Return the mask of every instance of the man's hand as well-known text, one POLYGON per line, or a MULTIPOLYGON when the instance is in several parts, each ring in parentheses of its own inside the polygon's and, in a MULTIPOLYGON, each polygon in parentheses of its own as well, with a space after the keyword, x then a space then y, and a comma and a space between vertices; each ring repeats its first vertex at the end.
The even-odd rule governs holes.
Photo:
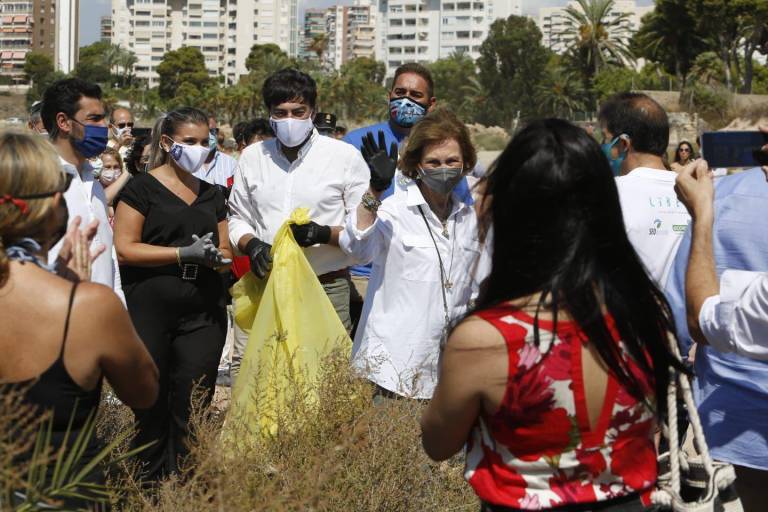
POLYGON ((713 211, 714 191, 713 178, 706 161, 701 158, 686 165, 680 172, 676 178, 675 190, 678 198, 684 205, 694 220, 706 215, 711 216, 713 211))
POLYGON ((78 215, 71 222, 63 239, 56 263, 57 272, 60 276, 72 281, 90 281, 92 264, 107 248, 102 244, 91 248, 92 241, 96 235, 99 222, 96 218, 84 229, 80 230, 81 219, 78 215))
POLYGON ((245 253, 249 256, 251 269, 252 273, 261 279, 265 278, 267 273, 272 269, 272 259, 270 253, 272 246, 256 238, 252 238, 245 246, 245 253))
POLYGON ((378 192, 382 192, 389 188, 395 173, 397 167, 398 157, 397 145, 393 142, 391 145, 389 154, 387 153, 384 132, 380 130, 378 132, 378 145, 376 144, 373 134, 369 131, 363 138, 361 152, 371 171, 371 177, 370 184, 372 189, 378 192))
POLYGON ((116 139, 119 147, 131 146, 134 142, 134 138, 130 131, 127 131, 123 133, 116 139))
POLYGON ((314 222, 310 222, 302 225, 292 224, 290 226, 297 244, 303 247, 308 247, 317 244, 328 244, 331 238, 332 231, 330 226, 326 226, 320 225, 314 222))

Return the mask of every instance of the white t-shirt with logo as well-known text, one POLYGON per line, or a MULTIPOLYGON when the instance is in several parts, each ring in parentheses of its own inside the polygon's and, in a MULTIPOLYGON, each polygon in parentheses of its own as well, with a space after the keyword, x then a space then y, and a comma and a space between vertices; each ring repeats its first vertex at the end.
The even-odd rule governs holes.
POLYGON ((674 189, 676 172, 640 167, 623 176, 616 178, 620 201, 628 237, 651 276, 663 290, 682 238, 690 222, 690 217, 684 205, 678 200, 674 189))

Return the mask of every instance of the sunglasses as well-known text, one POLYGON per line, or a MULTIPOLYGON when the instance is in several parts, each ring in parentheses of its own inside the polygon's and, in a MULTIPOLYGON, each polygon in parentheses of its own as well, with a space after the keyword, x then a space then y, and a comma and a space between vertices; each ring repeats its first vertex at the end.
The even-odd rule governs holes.
POLYGON ((120 123, 115 123, 115 127, 116 125, 119 129, 123 129, 127 127, 133 128, 134 126, 134 122, 124 122, 120 123))
POLYGON ((690 153, 691 150, 686 148, 680 148, 679 151, 682 152, 690 153))

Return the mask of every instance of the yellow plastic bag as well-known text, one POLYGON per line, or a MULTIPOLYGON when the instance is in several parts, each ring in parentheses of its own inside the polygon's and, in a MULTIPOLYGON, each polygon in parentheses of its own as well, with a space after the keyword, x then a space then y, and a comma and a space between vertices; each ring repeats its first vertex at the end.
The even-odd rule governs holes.
POLYGON ((302 388, 301 399, 308 403, 316 399, 316 383, 322 360, 336 349, 342 349, 348 357, 351 350, 351 340, 303 252, 294 239, 290 223, 305 224, 310 221, 308 208, 297 208, 279 230, 272 246, 273 268, 267 279, 261 280, 249 272, 232 288, 235 321, 249 336, 241 367, 233 389, 228 420, 247 424, 248 430, 268 437, 277 433, 279 411, 285 411, 288 401, 296 399, 296 388, 302 388))

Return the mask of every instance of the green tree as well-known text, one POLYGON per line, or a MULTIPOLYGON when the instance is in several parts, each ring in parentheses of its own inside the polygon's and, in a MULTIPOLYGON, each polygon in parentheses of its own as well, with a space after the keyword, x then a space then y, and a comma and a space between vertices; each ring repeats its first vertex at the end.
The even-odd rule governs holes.
POLYGON ((621 65, 633 61, 633 56, 630 50, 626 34, 625 26, 629 17, 629 13, 616 13, 613 9, 615 0, 576 0, 579 6, 568 6, 565 10, 565 28, 560 38, 568 47, 571 54, 580 64, 584 75, 591 79, 606 65, 621 65))
POLYGON ((253 73, 254 72, 268 76, 281 69, 288 67, 292 64, 290 57, 277 45, 272 42, 267 44, 255 44, 251 49, 246 59, 246 69, 253 73))
POLYGON ((54 73, 54 65, 52 59, 46 54, 35 51, 31 51, 26 54, 24 66, 24 71, 27 77, 33 84, 37 85, 38 83, 46 81, 47 78, 54 73))
POLYGON ((581 82, 577 75, 563 68, 561 58, 557 56, 553 56, 548 63, 543 81, 537 88, 537 99, 541 114, 573 119, 574 113, 586 110, 585 101, 586 95, 581 82))
POLYGON ((466 122, 473 122, 476 112, 476 107, 471 101, 467 101, 467 94, 475 88, 477 77, 474 62, 470 56, 463 52, 455 52, 446 58, 440 59, 431 64, 429 68, 435 83, 435 95, 438 99, 440 105, 452 110, 458 117, 466 122))
POLYGON ((488 36, 482 44, 477 65, 479 69, 479 81, 484 90, 488 92, 488 97, 477 119, 485 124, 511 125, 513 119, 519 116, 528 117, 536 115, 538 111, 536 96, 537 89, 542 81, 550 52, 541 43, 541 33, 533 20, 524 17, 510 16, 509 18, 496 20, 491 26, 488 36))
POLYGON ((115 53, 114 47, 111 43, 104 41, 99 41, 94 43, 80 48, 78 60, 73 74, 78 77, 93 82, 104 84, 110 84, 112 80, 112 60, 115 53))
POLYGON ((696 22, 690 10, 690 0, 657 0, 653 11, 644 17, 640 28, 633 38, 632 47, 636 55, 661 64, 666 72, 675 75, 684 86, 689 73, 697 55, 707 49, 707 44, 703 35, 698 32, 696 22))
POLYGON ((190 47, 182 47, 177 50, 167 52, 157 69, 159 77, 159 84, 158 91, 161 98, 167 100, 176 97, 182 85, 187 83, 190 87, 184 89, 185 94, 191 94, 191 88, 199 91, 216 84, 215 80, 210 77, 205 66, 204 57, 198 48, 190 47))

